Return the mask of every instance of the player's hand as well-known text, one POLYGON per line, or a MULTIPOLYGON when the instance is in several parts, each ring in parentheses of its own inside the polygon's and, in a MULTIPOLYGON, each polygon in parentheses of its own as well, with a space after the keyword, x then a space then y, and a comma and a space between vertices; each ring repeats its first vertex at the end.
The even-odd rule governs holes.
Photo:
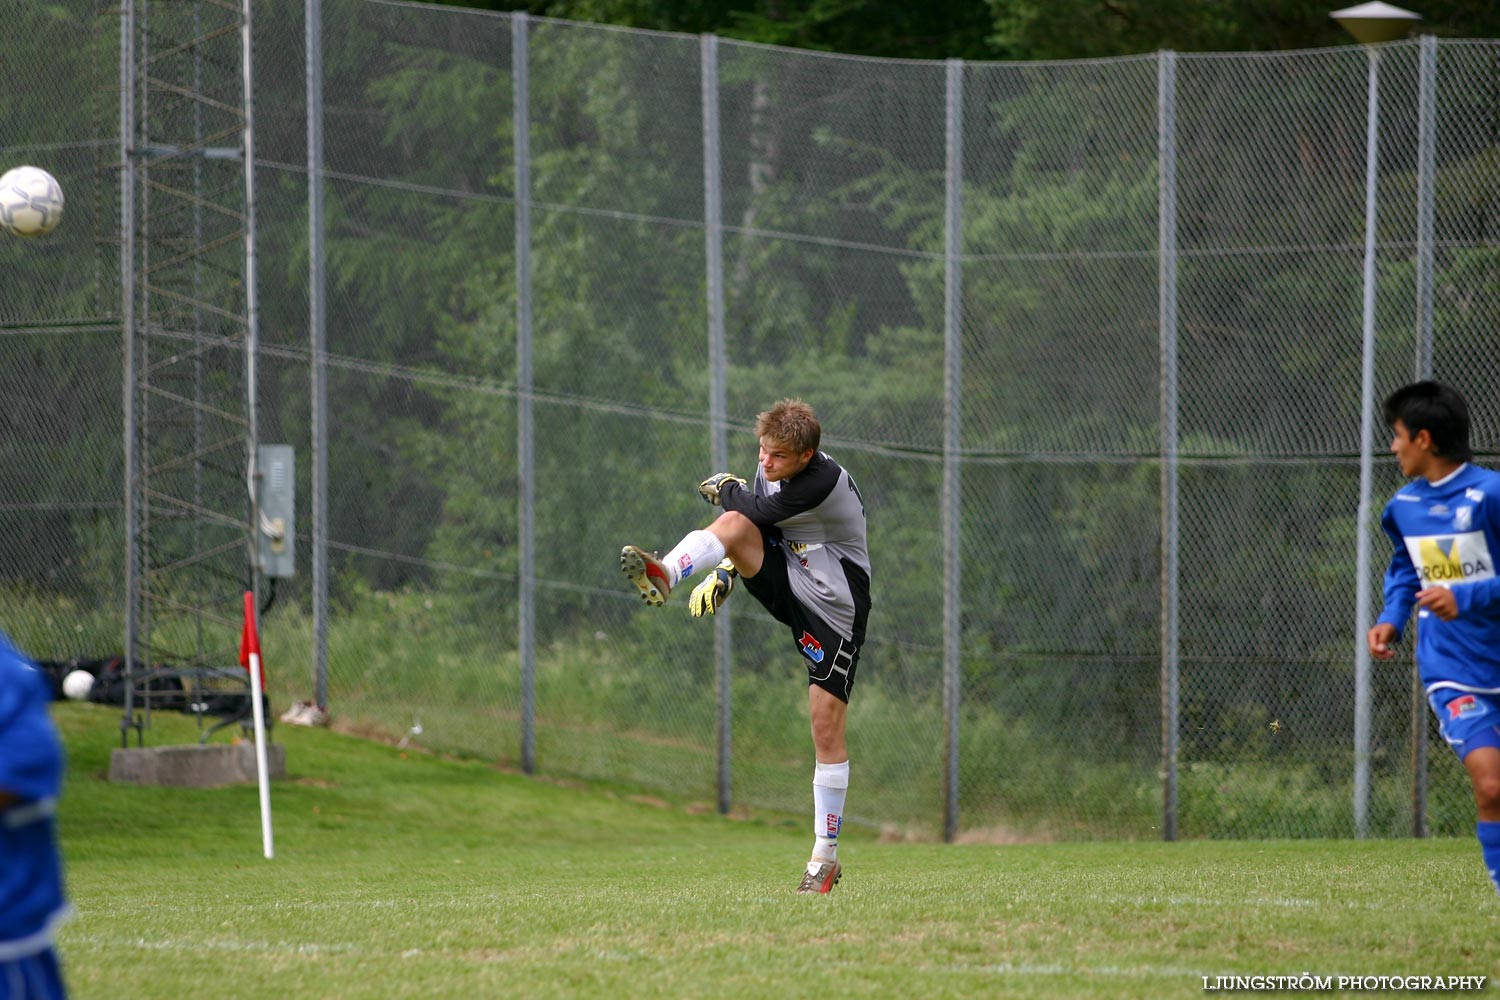
POLYGON ((1449 621, 1458 617, 1458 611, 1454 594, 1450 588, 1439 586, 1425 588, 1415 595, 1418 606, 1431 612, 1443 621, 1449 621))
POLYGON ((747 486, 746 480, 727 472, 715 474, 702 482, 699 487, 699 494, 708 502, 715 505, 721 505, 720 492, 725 484, 732 481, 739 484, 743 488, 747 486))
POLYGON ((1371 628, 1367 634, 1367 643, 1371 655, 1377 659, 1386 660, 1393 658, 1396 652, 1390 646, 1398 639, 1395 627, 1388 623, 1380 623, 1371 628))
POLYGON ((730 560, 725 559, 708 574, 692 591, 689 598, 689 611, 694 618, 714 615, 727 597, 737 574, 730 560))

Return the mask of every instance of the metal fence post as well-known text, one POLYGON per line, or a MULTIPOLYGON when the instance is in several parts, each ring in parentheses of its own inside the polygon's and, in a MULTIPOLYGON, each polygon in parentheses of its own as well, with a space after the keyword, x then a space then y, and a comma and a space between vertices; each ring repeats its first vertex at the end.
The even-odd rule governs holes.
POLYGON ((1437 38, 1427 34, 1420 39, 1419 60, 1419 84, 1417 226, 1417 337, 1415 373, 1418 380, 1430 378, 1433 370, 1434 240, 1436 129, 1436 100, 1437 38))
POLYGON ((1159 304, 1160 360, 1161 532, 1161 681, 1163 788, 1162 837, 1169 842, 1177 838, 1180 683, 1179 642, 1179 529, 1177 281, 1175 51, 1160 52, 1158 66, 1159 304))
MULTIPOLYGON (((1429 34, 1420 38, 1417 194, 1417 333, 1415 377, 1423 381, 1432 377, 1433 329, 1435 136, 1437 39, 1429 34)), ((1412 766, 1412 837, 1427 837, 1427 752, 1428 710, 1420 677, 1413 663, 1411 718, 1412 766)))
POLYGON ((945 424, 943 471, 944 628, 943 701, 945 728, 944 808, 944 841, 951 842, 957 833, 959 821, 959 725, 961 634, 961 480, 962 290, 963 60, 949 59, 946 68, 945 300, 944 321, 945 361, 944 386, 945 424))
POLYGON ((322 0, 305 0, 307 120, 308 235, 309 249, 309 313, 311 364, 311 539, 314 701, 320 708, 328 705, 328 496, 328 412, 326 354, 326 285, 324 231, 324 179, 322 41, 322 0))
POLYGON ((518 650, 521 678, 522 769, 527 775, 535 772, 535 618, 534 433, 532 407, 532 336, 529 124, 528 15, 519 12, 513 16, 512 49, 516 283, 517 307, 517 439, 518 467, 518 650))
POLYGON ((254 147, 253 70, 251 0, 241 0, 241 65, 245 119, 243 138, 245 219, 244 266, 246 331, 245 336, 245 394, 247 439, 246 474, 248 524, 246 556, 250 588, 254 592, 256 607, 260 604, 260 594, 257 547, 260 535, 258 489, 257 451, 260 442, 258 423, 258 378, 259 322, 257 272, 257 246, 254 147))
POLYGON ((135 122, 136 56, 135 49, 136 15, 135 0, 124 0, 120 13, 120 122, 119 151, 121 164, 120 197, 121 254, 119 263, 122 328, 124 489, 125 563, 125 631, 124 642, 125 704, 121 722, 121 747, 128 745, 128 731, 134 719, 133 682, 140 639, 141 581, 139 570, 141 508, 139 502, 140 459, 137 436, 138 424, 136 351, 135 222, 136 167, 135 162, 135 122))
POLYGON ((1357 516, 1354 743, 1354 810, 1355 834, 1360 840, 1367 836, 1370 793, 1370 757, 1372 713, 1371 662, 1366 637, 1371 622, 1370 551, 1370 526, 1373 467, 1372 439, 1374 431, 1374 327, 1376 315, 1376 237, 1378 166, 1379 49, 1367 44, 1368 72, 1365 225, 1363 281, 1360 450, 1360 491, 1357 516))
MULTIPOLYGON (((708 33, 700 39, 704 175, 706 299, 709 349, 710 419, 712 469, 728 469, 725 310, 723 278, 722 203, 718 58, 718 38, 708 33)), ((731 809, 732 736, 731 689, 732 621, 727 606, 715 618, 714 644, 716 672, 717 744, 717 809, 723 815, 731 809)))

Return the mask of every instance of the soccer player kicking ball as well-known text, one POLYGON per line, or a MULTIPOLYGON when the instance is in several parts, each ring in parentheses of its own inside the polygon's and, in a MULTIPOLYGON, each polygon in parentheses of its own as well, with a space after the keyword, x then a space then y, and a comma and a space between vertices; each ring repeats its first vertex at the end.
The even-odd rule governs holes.
POLYGON ((842 874, 836 848, 850 775, 844 723, 870 607, 866 520, 862 498, 850 474, 819 448, 821 429, 813 409, 800 400, 786 398, 758 416, 759 459, 753 486, 730 473, 719 473, 699 484, 700 495, 725 511, 705 529, 689 532, 664 558, 629 544, 621 552, 621 568, 649 605, 661 606, 673 589, 702 569, 710 573, 690 594, 689 609, 694 618, 715 614, 733 589, 737 576, 773 617, 789 627, 808 671, 811 726, 816 762, 813 781, 815 844, 798 893, 828 893, 842 874))
POLYGON ((1468 410, 1462 395, 1447 385, 1426 380, 1397 389, 1384 403, 1384 418, 1393 430, 1392 449, 1403 473, 1413 480, 1396 493, 1383 512, 1382 523, 1395 548, 1385 576, 1383 613, 1367 635, 1369 651, 1377 659, 1389 659, 1415 604, 1419 623, 1415 656, 1421 680, 1442 734, 1469 772, 1477 805, 1477 835, 1486 869, 1500 892, 1500 580, 1496 577, 1494 556, 1500 555, 1500 474, 1470 464, 1468 410))

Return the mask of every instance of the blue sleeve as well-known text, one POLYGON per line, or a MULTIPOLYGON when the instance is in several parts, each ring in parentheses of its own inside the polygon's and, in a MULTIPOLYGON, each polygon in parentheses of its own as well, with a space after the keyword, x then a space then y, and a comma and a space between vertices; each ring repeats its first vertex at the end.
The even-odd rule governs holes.
POLYGON ((60 794, 63 765, 61 746, 49 713, 50 687, 45 677, 30 665, 7 643, 0 639, 0 789, 27 801, 55 798, 60 794))
POLYGON ((1393 553, 1384 577, 1383 609, 1376 623, 1390 623, 1396 630, 1398 637, 1403 634, 1415 603, 1415 595, 1420 588, 1420 580, 1399 528, 1396 524, 1391 505, 1387 505, 1381 519, 1381 526, 1393 543, 1393 553))
MULTIPOLYGON (((1500 606, 1500 576, 1492 576, 1487 579, 1476 580, 1452 587, 1459 616, 1463 616, 1475 612, 1490 612, 1500 606)), ((1492 559, 1500 557, 1500 503, 1495 503, 1487 496, 1482 506, 1481 522, 1492 559)))

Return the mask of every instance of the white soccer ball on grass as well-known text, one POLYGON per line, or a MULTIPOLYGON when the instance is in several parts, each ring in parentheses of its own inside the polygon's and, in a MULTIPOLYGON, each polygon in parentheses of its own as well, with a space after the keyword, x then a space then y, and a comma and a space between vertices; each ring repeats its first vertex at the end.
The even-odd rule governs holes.
POLYGON ((64 196, 61 186, 53 176, 42 168, 27 165, 16 167, 0 175, 0 227, 15 235, 29 237, 45 235, 55 229, 62 218, 64 207, 64 196))

